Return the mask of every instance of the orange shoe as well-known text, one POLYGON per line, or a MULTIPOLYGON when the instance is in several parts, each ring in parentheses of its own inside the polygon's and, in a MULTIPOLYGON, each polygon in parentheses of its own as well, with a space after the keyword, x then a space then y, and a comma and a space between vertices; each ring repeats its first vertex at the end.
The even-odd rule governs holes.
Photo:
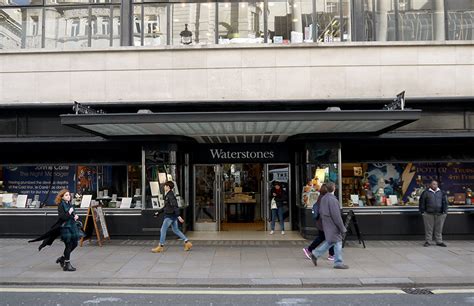
POLYGON ((192 243, 188 241, 186 243, 185 241, 184 247, 184 251, 190 251, 192 247, 192 243))
POLYGON ((159 253, 164 251, 164 247, 162 245, 158 245, 158 246, 152 249, 151 251, 154 253, 159 253))

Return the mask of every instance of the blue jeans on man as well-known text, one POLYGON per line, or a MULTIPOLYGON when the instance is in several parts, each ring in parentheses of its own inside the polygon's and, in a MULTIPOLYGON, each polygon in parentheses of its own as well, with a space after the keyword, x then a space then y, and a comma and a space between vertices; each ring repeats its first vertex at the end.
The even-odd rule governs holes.
POLYGON ((275 209, 271 209, 271 215, 272 213, 271 222, 271 230, 274 231, 275 229, 275 224, 277 217, 277 213, 278 215, 279 221, 280 223, 281 231, 284 231, 284 220, 283 213, 284 215, 283 206, 282 206, 275 209))
POLYGON ((335 242, 331 242, 325 241, 324 242, 320 244, 317 248, 312 251, 312 254, 317 258, 321 257, 322 256, 332 247, 334 247, 334 267, 343 265, 342 250, 342 241, 335 242))
POLYGON ((188 241, 187 237, 179 230, 177 217, 165 217, 161 228, 160 237, 160 245, 164 245, 166 238, 168 228, 171 226, 173 232, 180 238, 185 241, 188 241))

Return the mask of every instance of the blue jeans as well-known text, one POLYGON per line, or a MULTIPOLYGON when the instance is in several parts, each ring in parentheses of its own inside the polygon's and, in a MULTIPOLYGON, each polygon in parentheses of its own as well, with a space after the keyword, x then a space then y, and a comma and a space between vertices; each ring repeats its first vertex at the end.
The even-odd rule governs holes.
POLYGON ((179 238, 180 238, 185 241, 189 240, 186 237, 180 230, 179 231, 177 218, 167 217, 165 217, 163 221, 163 222, 160 233, 160 245, 164 245, 166 239, 167 231, 171 224, 172 230, 179 238))
POLYGON ((331 243, 324 241, 323 243, 319 245, 319 247, 312 251, 313 255, 317 258, 321 257, 324 254, 328 251, 330 247, 334 246, 334 266, 342 265, 343 264, 342 251, 342 241, 331 243))
POLYGON ((271 230, 274 231, 275 229, 275 223, 278 213, 278 216, 280 223, 281 230, 284 231, 284 224, 283 211, 283 207, 279 207, 276 209, 271 209, 272 218, 271 219, 271 230))

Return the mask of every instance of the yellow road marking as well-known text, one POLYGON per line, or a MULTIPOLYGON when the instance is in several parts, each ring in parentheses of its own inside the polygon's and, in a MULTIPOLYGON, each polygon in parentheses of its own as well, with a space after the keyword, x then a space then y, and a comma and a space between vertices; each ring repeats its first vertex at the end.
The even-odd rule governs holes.
POLYGON ((440 289, 430 290, 435 294, 463 294, 461 293, 467 294, 474 293, 474 289, 466 288, 455 288, 451 289, 440 289))
POLYGON ((184 295, 352 295, 385 294, 407 294, 400 289, 380 289, 370 290, 366 289, 352 290, 354 289, 346 290, 274 290, 199 290, 176 290, 158 289, 154 290, 138 289, 124 289, 92 288, 0 288, 0 292, 7 293, 73 293, 114 294, 151 294, 173 295, 177 294, 184 295))

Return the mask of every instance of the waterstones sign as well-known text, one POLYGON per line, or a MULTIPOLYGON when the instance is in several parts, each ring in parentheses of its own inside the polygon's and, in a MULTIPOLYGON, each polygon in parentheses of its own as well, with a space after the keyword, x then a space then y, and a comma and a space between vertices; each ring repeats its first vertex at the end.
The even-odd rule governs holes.
POLYGON ((209 149, 213 159, 250 159, 248 158, 255 159, 255 158, 262 159, 273 159, 275 155, 273 151, 241 151, 237 152, 233 151, 225 151, 222 149, 209 149))
POLYGON ((198 150, 195 156, 195 162, 200 163, 229 162, 289 162, 289 155, 286 147, 252 145, 248 146, 242 145, 235 146, 231 145, 225 146, 205 146, 201 149, 198 150))

